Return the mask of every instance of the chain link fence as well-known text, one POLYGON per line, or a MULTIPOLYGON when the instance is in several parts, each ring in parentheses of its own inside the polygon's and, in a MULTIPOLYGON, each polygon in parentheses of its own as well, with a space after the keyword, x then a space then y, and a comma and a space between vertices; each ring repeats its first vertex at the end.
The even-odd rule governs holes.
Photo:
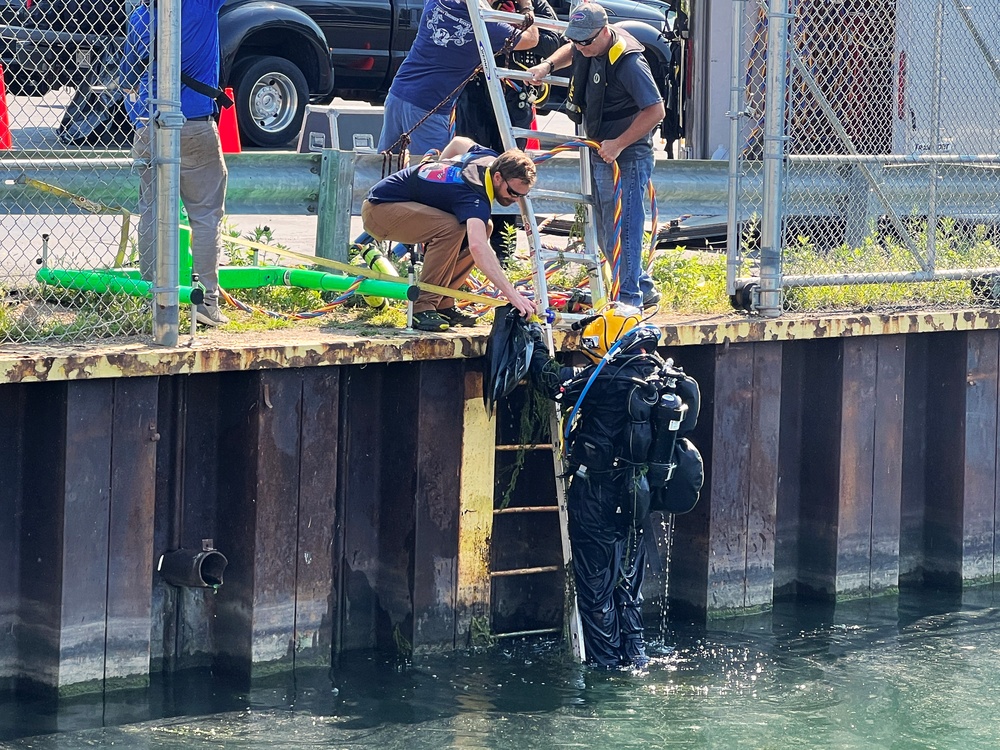
POLYGON ((31 3, 8 3, 0 30, 0 63, 3 67, 6 117, 0 119, 0 157, 2 229, 0 236, 0 343, 79 340, 150 332, 151 324, 148 299, 105 290, 139 275, 135 256, 137 215, 138 175, 131 155, 132 125, 127 109, 128 91, 136 91, 149 67, 148 51, 128 64, 123 56, 129 16, 140 9, 140 2, 35 0, 31 3))
POLYGON ((992 303, 1000 297, 1000 283, 994 280, 1000 266, 1000 20, 995 3, 968 0, 777 0, 767 2, 736 2, 735 10, 732 147, 728 281, 734 305, 772 315, 784 310, 864 308, 992 303))

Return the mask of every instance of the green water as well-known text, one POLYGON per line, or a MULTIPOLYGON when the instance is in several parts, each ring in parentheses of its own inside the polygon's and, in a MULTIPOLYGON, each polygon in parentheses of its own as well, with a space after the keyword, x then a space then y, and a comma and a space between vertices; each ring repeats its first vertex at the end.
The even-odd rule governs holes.
POLYGON ((658 651, 647 673, 601 672, 574 666, 554 643, 508 644, 485 653, 437 656, 402 665, 364 658, 344 659, 332 675, 313 673, 243 692, 229 690, 201 674, 136 695, 72 704, 55 713, 38 703, 0 704, 0 747, 25 749, 136 748, 183 750, 189 748, 375 748, 382 750, 437 748, 690 748, 987 749, 1000 748, 1000 609, 993 588, 979 588, 956 597, 910 596, 836 606, 784 605, 756 618, 668 629, 658 651))

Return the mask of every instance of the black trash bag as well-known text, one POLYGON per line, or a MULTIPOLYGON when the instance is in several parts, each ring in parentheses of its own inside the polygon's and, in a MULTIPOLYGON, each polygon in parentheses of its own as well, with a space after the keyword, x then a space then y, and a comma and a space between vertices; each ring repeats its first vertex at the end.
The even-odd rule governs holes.
POLYGON ((72 99, 68 104, 56 132, 60 141, 68 145, 87 145, 106 148, 124 148, 131 145, 134 132, 134 127, 128 116, 122 91, 118 84, 118 61, 121 56, 120 44, 116 43, 104 47, 87 79, 78 83, 72 99))
POLYGON ((690 512, 698 502, 704 481, 704 465, 700 452, 688 438, 679 438, 674 446, 673 459, 676 466, 666 488, 653 490, 651 501, 651 510, 677 514, 690 512))
POLYGON ((486 348, 486 370, 484 374, 483 397, 488 414, 492 415, 496 404, 504 397, 512 392, 522 378, 527 375, 535 344, 535 338, 530 330, 530 325, 517 309, 510 305, 495 309, 493 324, 486 348))

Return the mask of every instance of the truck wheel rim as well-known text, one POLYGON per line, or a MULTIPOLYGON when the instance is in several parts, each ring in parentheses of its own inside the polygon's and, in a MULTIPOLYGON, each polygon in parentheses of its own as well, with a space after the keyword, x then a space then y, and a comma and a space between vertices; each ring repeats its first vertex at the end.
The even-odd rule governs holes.
POLYGON ((298 104, 298 93, 291 79, 283 74, 271 72, 262 76, 253 85, 250 96, 250 114, 260 129, 269 133, 276 133, 286 128, 293 120, 298 104))

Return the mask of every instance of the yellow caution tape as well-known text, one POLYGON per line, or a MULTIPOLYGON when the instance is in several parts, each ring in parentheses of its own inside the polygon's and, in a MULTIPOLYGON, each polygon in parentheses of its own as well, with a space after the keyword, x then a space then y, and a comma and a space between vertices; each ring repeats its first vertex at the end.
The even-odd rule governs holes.
MULTIPOLYGON (((354 276, 362 276, 372 279, 406 284, 406 279, 379 272, 366 266, 359 266, 301 253, 248 239, 228 236, 223 237, 223 241, 295 259, 301 262, 335 270, 354 276)), ((129 231, 131 212, 121 207, 111 207, 72 193, 62 188, 22 175, 20 182, 36 189, 69 200, 82 209, 95 214, 119 214, 123 216, 122 232, 118 253, 115 259, 115 266, 123 266, 129 231)), ((496 307, 504 305, 508 301, 473 293, 461 291, 417 281, 415 285, 421 290, 478 304, 496 307)))
MULTIPOLYGON (((224 241, 272 253, 322 267, 343 272, 350 275, 359 275, 382 281, 405 282, 405 279, 376 271, 365 266, 358 266, 333 260, 301 253, 251 240, 234 237, 224 237, 224 241)), ((418 281, 414 284, 421 290, 479 304, 496 307, 504 305, 508 301, 468 292, 459 291, 418 281)))

